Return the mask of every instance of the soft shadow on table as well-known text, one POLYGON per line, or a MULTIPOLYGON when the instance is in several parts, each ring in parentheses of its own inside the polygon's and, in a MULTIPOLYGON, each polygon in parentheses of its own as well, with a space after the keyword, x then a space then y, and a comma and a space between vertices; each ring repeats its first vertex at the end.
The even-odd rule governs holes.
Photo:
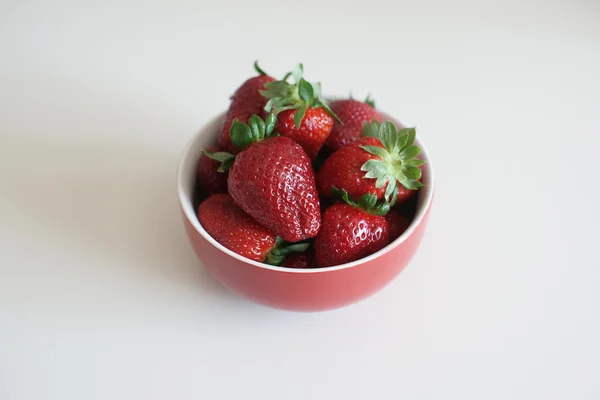
POLYGON ((189 290, 190 281, 201 293, 200 300, 208 303, 225 302, 239 306, 245 303, 211 278, 193 253, 184 231, 178 206, 175 177, 179 154, 133 147, 127 148, 111 144, 45 142, 16 139, 11 142, 16 166, 26 164, 26 168, 9 174, 8 202, 13 210, 40 228, 41 232, 31 232, 35 235, 48 235, 63 244, 60 249, 83 251, 93 260, 106 260, 106 265, 117 265, 138 276, 189 290), (27 160, 17 161, 18 155, 27 154, 27 160))

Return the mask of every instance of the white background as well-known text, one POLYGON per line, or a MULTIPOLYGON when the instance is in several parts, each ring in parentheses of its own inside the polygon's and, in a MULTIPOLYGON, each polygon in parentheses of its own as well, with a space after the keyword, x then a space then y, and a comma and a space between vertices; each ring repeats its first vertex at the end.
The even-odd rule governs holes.
POLYGON ((466 2, 377 0, 336 2, 148 1, 102 1, 93 6, 79 1, 0 1, 0 400, 186 399, 600 399, 600 263, 599 259, 600 3, 596 0, 466 2), (183 146, 203 123, 227 107, 229 94, 252 73, 251 63, 258 58, 266 71, 279 76, 303 60, 308 80, 321 80, 326 93, 364 95, 371 91, 381 108, 417 129, 436 161, 438 188, 428 232, 415 260, 391 285, 367 301, 333 312, 302 314, 267 309, 233 296, 208 277, 187 243, 178 213, 174 177, 183 146))

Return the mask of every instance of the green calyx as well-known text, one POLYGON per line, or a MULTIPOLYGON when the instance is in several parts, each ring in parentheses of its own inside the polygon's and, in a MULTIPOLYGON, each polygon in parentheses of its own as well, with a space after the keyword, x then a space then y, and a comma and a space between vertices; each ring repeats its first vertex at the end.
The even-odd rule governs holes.
POLYGON ((414 144, 416 133, 415 127, 398 130, 392 122, 386 121, 380 124, 374 121, 363 126, 363 137, 377 137, 385 147, 373 146, 360 146, 366 151, 381 158, 369 160, 362 165, 361 170, 366 172, 365 178, 376 179, 376 187, 380 188, 386 185, 385 198, 387 202, 395 201, 399 183, 409 190, 416 190, 424 186, 418 181, 421 177, 421 171, 418 167, 424 164, 424 161, 417 158, 422 150, 414 144))
POLYGON ((278 236, 276 239, 275 247, 270 251, 266 258, 265 263, 272 265, 280 265, 290 253, 299 253, 304 252, 310 247, 310 243, 303 243, 287 244, 278 236))
POLYGON ((202 153, 208 157, 214 160, 221 162, 221 164, 218 169, 218 172, 224 173, 231 168, 235 159, 235 155, 228 152, 223 152, 219 151, 215 152, 210 152, 203 149, 202 153))
POLYGON ((364 102, 365 103, 373 108, 376 108, 375 104, 375 100, 372 98, 370 92, 365 99, 364 102))
POLYGON ((370 214, 375 215, 383 216, 387 214, 395 201, 395 196, 393 202, 390 202, 383 200, 378 203, 376 194, 370 193, 363 194, 358 201, 354 201, 349 195, 347 191, 338 189, 337 187, 332 187, 332 194, 335 199, 341 200, 350 205, 358 208, 370 214))
POLYGON ((265 90, 259 91, 263 96, 268 99, 265 109, 269 113, 273 112, 276 114, 286 110, 296 109, 297 110, 294 116, 294 124, 299 129, 308 108, 313 108, 322 107, 337 121, 341 123, 340 119, 330 108, 322 97, 320 83, 310 83, 303 78, 303 64, 298 64, 294 69, 286 74, 282 80, 270 82, 265 84, 265 90), (293 78, 295 83, 288 83, 289 76, 293 78))
MULTIPOLYGON (((276 116, 271 112, 264 121, 258 115, 252 115, 247 124, 243 123, 236 119, 231 123, 230 136, 234 145, 240 149, 244 149, 253 143, 264 140, 272 135, 275 127, 276 116)), ((236 156, 227 152, 210 152, 202 149, 203 154, 210 158, 221 162, 218 172, 224 172, 228 170, 232 167, 236 156)))
POLYGON ((275 127, 276 117, 273 113, 269 113, 264 121, 258 116, 254 114, 249 119, 247 124, 241 122, 237 119, 233 120, 230 130, 230 136, 232 141, 235 146, 241 149, 244 149, 254 142, 262 141, 272 135, 275 127))

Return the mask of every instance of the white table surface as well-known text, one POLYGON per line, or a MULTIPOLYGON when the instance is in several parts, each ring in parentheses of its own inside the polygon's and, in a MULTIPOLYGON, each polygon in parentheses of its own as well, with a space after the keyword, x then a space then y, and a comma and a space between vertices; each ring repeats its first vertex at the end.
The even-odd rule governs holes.
POLYGON ((301 3, 222 1, 103 1, 93 5, 72 1, 1 1, 0 7, 0 400, 186 399, 600 399, 600 212, 600 183, 600 2, 593 0, 475 2, 307 1, 301 3), (199 126, 227 106, 228 97, 249 74, 257 57, 265 70, 280 76, 299 60, 305 63, 307 79, 321 80, 327 93, 374 94, 380 107, 416 128, 436 160, 438 188, 429 229, 415 260, 390 286, 366 301, 331 313, 301 314, 268 309, 235 297, 209 278, 186 241, 177 206, 174 175, 182 148, 199 126))

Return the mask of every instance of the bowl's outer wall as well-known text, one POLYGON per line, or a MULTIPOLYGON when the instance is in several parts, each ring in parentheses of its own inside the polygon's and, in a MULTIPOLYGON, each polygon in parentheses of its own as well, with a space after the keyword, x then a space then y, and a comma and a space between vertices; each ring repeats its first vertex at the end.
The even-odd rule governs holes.
POLYGON ((429 214, 429 210, 415 231, 403 242, 375 259, 352 267, 312 273, 298 273, 278 271, 257 267, 234 258, 218 249, 201 236, 184 215, 184 221, 188 235, 196 254, 213 277, 235 292, 251 300, 271 307, 299 311, 318 311, 342 307, 360 300, 376 292, 386 285, 404 269, 417 250, 425 231, 429 214))

